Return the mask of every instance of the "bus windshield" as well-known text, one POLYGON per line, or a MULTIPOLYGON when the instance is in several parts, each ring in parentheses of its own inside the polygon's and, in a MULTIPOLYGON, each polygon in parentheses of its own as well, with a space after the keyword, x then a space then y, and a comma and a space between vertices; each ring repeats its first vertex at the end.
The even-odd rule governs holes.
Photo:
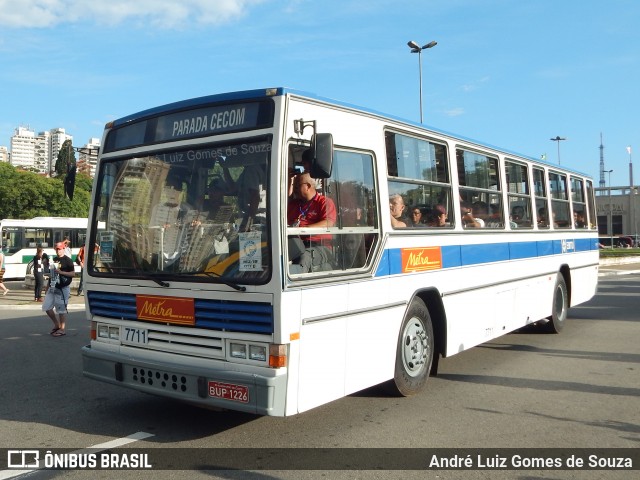
POLYGON ((157 281, 161 278, 205 282, 261 284, 269 280, 271 262, 269 253, 267 196, 271 141, 267 136, 234 143, 209 144, 187 149, 162 150, 142 155, 103 159, 96 189, 97 195, 93 222, 105 221, 105 230, 95 239, 98 247, 89 268, 97 275, 115 275, 125 277, 147 278, 157 281))

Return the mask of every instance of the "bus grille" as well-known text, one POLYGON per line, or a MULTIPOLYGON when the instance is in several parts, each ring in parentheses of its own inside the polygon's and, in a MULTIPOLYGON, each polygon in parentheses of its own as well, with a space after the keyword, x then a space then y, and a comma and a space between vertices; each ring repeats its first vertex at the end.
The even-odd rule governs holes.
MULTIPOLYGON (((266 303, 253 303, 203 299, 195 299, 195 327, 222 331, 267 334, 273 333, 273 306, 266 303)), ((138 320, 136 306, 136 294, 115 293, 92 291, 87 292, 90 313, 94 315, 127 320, 138 320)))

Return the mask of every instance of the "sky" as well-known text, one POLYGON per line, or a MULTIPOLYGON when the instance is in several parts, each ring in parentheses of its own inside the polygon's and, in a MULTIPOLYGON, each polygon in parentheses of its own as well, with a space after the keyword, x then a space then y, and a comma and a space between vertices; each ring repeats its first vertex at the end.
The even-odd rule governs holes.
POLYGON ((640 2, 633 0, 349 0, 32 0, 0 0, 0 145, 10 147, 10 138, 18 126, 28 126, 37 133, 61 126, 74 137, 74 146, 84 146, 92 137, 101 138, 105 123, 138 111, 176 101, 224 92, 279 86, 290 87, 418 122, 420 114, 418 55, 412 54, 406 42, 412 40, 421 45, 437 40, 437 46, 422 52, 423 124, 535 158, 545 155, 547 160, 591 175, 598 187, 600 180, 600 135, 603 139, 605 170, 611 170, 611 185, 629 185, 629 163, 635 163, 634 184, 640 184, 640 2), (552 141, 557 135, 567 140, 552 141))

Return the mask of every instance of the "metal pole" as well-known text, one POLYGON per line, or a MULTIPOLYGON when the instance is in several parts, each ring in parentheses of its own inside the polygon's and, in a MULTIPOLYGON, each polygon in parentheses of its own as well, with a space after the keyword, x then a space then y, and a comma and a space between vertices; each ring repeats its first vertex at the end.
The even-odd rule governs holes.
POLYGON ((559 166, 561 164, 560 155, 560 141, 566 140, 566 138, 558 136, 554 137, 556 138, 552 138, 549 140, 554 141, 557 143, 557 148, 558 162, 559 166))
MULTIPOLYGON (((629 155, 629 202, 630 222, 633 221, 633 232, 634 234, 632 247, 635 247, 637 242, 637 233, 635 216, 636 214, 634 192, 633 170, 632 161, 631 151, 631 146, 627 146, 627 151, 629 155)), ((629 224, 628 228, 631 229, 632 225, 629 224)))
POLYGON ((420 111, 420 122, 422 125, 423 121, 423 110, 422 89, 422 74, 421 57, 421 53, 422 49, 421 48, 418 52, 419 60, 419 89, 420 111))
POLYGON ((420 123, 423 124, 423 105, 422 82, 422 69, 421 54, 422 50, 431 48, 437 45, 437 41, 432 41, 425 45, 421 46, 414 41, 410 41, 406 44, 411 48, 411 53, 418 53, 419 59, 419 86, 420 118, 420 123))
POLYGON ((613 170, 608 170, 609 176, 609 188, 608 192, 609 202, 609 219, 608 226, 610 237, 611 248, 613 249, 614 248, 613 239, 613 234, 612 213, 611 190, 611 174, 613 170))

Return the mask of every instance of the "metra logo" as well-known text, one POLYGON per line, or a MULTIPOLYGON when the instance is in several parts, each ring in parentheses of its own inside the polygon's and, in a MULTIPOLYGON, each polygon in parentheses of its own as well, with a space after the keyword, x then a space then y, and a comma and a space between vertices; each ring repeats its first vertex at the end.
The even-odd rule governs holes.
POLYGON ((163 308, 165 301, 160 302, 156 303, 147 301, 143 305, 141 314, 146 314, 156 316, 164 316, 169 317, 173 316, 173 312, 172 308, 163 308))
POLYGON ((402 249, 402 272, 415 272, 433 270, 442 268, 442 262, 441 247, 422 247, 420 248, 416 248, 402 249))
POLYGON ((195 324, 195 317, 194 300, 191 298, 177 298, 153 296, 141 295, 137 295, 136 300, 137 314, 140 319, 166 323, 172 323, 190 325, 195 324))
POLYGON ((574 252, 576 251, 575 247, 575 243, 574 240, 563 240, 561 241, 562 249, 562 253, 574 252))

